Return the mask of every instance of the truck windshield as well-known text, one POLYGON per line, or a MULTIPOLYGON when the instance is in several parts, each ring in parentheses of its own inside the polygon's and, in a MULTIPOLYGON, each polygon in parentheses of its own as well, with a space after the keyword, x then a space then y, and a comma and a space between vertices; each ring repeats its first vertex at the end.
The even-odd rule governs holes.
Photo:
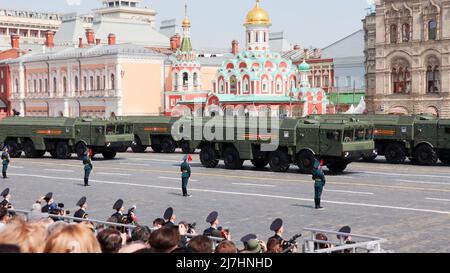
POLYGON ((338 141, 342 140, 341 139, 341 132, 339 131, 330 131, 326 132, 327 139, 338 141))
POLYGON ((125 128, 125 134, 132 134, 133 132, 133 125, 126 125, 125 128))
POLYGON ((114 135, 115 133, 115 131, 116 129, 114 125, 108 125, 106 130, 106 134, 109 135, 114 135))
POLYGON ((366 129, 366 140, 372 140, 373 138, 373 129, 366 129))
POLYGON ((354 130, 352 129, 347 129, 345 130, 344 131, 344 142, 350 142, 354 141, 354 130))
POLYGON ((367 130, 363 129, 357 129, 356 132, 355 137, 356 135, 356 141, 364 141, 365 139, 365 131, 367 130))
POLYGON ((123 125, 117 125, 116 133, 119 134, 124 134, 125 132, 125 126, 123 125))

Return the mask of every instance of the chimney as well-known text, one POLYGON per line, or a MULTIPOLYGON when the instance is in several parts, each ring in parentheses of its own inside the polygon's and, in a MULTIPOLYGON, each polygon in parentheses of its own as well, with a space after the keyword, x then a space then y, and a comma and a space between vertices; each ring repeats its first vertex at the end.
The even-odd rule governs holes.
POLYGON ((46 35, 46 37, 45 46, 49 48, 53 48, 54 46, 54 32, 49 30, 50 31, 47 31, 45 35, 46 35))
POLYGON ((88 44, 89 45, 93 45, 94 43, 94 33, 92 29, 87 29, 86 32, 86 36, 88 44))
POLYGON ((101 39, 100 38, 96 38, 98 39, 95 39, 95 44, 98 45, 101 43, 101 39))
POLYGON ((181 37, 178 33, 174 36, 176 37, 176 42, 177 48, 180 48, 181 46, 181 37))
POLYGON ((11 48, 14 49, 19 49, 20 45, 19 39, 19 35, 15 34, 12 34, 11 37, 11 48))
POLYGON ((176 35, 175 35, 171 37, 170 40, 170 47, 173 52, 175 52, 177 49, 177 39, 176 35))
POLYGON ((296 44, 297 45, 294 45, 293 49, 296 50, 300 50, 301 49, 300 45, 296 44))
POLYGON ((84 48, 83 42, 83 38, 81 36, 79 39, 79 48, 84 48))
POLYGON ((108 45, 115 45, 116 43, 116 38, 115 34, 111 33, 108 35, 108 45))
POLYGON ((239 51, 239 42, 237 40, 233 40, 232 43, 232 51, 231 53, 235 55, 237 55, 239 51))

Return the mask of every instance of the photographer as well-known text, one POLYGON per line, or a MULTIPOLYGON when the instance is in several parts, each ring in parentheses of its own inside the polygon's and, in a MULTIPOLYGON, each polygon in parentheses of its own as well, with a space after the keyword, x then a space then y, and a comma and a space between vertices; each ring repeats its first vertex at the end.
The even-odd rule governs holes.
MULTIPOLYGON (((47 202, 45 203, 47 204, 43 206, 41 210, 42 213, 47 213, 55 215, 60 215, 62 216, 70 214, 70 211, 65 211, 64 208, 64 204, 62 203, 55 203, 53 198, 53 194, 54 193, 50 192, 44 196, 39 199, 36 203, 40 203, 43 201, 47 202)), ((53 218, 53 220, 57 221, 62 219, 57 218, 53 218)))
POLYGON ((187 247, 188 242, 188 238, 186 235, 188 234, 195 235, 196 233, 195 229, 196 225, 196 223, 194 223, 190 224, 185 221, 181 221, 180 223, 179 221, 178 227, 180 235, 180 242, 179 247, 184 248, 182 247, 187 247))

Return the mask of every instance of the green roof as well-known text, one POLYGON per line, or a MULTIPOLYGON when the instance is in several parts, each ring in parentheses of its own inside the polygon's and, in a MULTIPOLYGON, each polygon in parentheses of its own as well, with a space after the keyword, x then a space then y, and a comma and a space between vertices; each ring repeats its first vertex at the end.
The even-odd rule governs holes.
POLYGON ((192 50, 192 44, 190 38, 186 37, 183 37, 181 46, 180 51, 183 52, 191 52, 192 50))

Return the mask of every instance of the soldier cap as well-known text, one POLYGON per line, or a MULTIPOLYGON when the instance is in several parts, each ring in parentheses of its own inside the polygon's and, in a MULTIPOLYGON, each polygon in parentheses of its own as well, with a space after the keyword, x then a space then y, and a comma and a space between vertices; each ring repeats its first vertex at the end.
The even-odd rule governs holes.
POLYGON ((282 227, 283 223, 282 219, 280 218, 276 218, 278 219, 275 219, 272 223, 270 227, 270 230, 276 232, 282 227))
POLYGON ((170 207, 166 209, 163 215, 163 217, 165 220, 169 220, 173 215, 173 211, 174 212, 172 207, 170 207))
MULTIPOLYGON (((346 233, 350 234, 351 232, 351 227, 349 226, 345 226, 341 228, 341 230, 340 228, 338 232, 342 233, 346 233)), ((342 237, 344 237, 346 240, 347 236, 341 235, 337 235, 337 238, 340 239, 342 237)))
POLYGON ((7 188, 3 190, 1 194, 2 197, 7 198, 5 197, 9 194, 10 190, 11 189, 7 188))
POLYGON ((82 206, 86 203, 86 198, 84 195, 77 203, 76 205, 81 207, 82 206))
POLYGON ((217 220, 218 216, 218 212, 216 211, 211 212, 208 216, 207 215, 206 222, 211 223, 212 223, 217 220))
POLYGON ((53 195, 53 193, 52 192, 49 192, 45 195, 44 199, 48 199, 48 200, 52 199, 53 195))
POLYGON ((246 244, 249 240, 253 239, 257 239, 257 236, 254 234, 248 234, 244 236, 239 240, 243 243, 246 244))
POLYGON ((114 203, 113 208, 115 210, 119 210, 123 207, 123 203, 124 203, 122 199, 119 199, 114 203))

